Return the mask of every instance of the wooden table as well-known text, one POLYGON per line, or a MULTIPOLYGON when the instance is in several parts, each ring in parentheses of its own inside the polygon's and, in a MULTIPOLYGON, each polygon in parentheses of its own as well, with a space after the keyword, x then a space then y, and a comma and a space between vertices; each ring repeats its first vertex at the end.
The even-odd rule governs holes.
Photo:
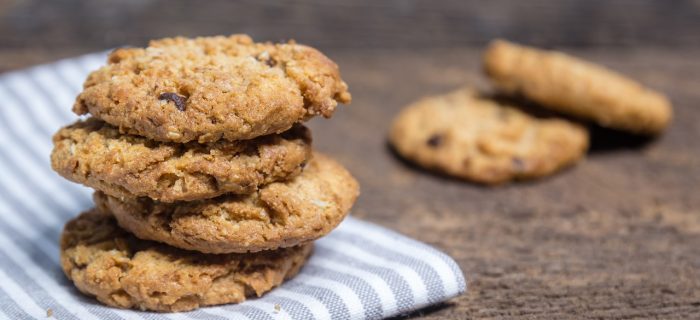
POLYGON ((362 195, 354 210, 355 215, 391 228, 441 248, 457 260, 469 281, 469 292, 448 304, 420 314, 429 317, 487 317, 520 316, 551 318, 574 316, 627 318, 638 317, 700 317, 700 145, 700 61, 696 58, 700 53, 650 50, 627 50, 575 51, 580 55, 616 68, 670 94, 676 117, 670 130, 658 140, 649 142, 597 130, 588 158, 576 167, 544 180, 493 188, 486 188, 428 173, 404 163, 392 154, 386 144, 387 126, 401 107, 422 95, 446 91, 464 84, 484 84, 480 71, 478 50, 464 49, 404 53, 388 52, 370 52, 333 55, 341 63, 354 95, 353 105, 340 110, 333 119, 312 121, 317 148, 337 156, 361 181, 362 195))
MULTIPOLYGON (((674 104, 675 116, 673 125, 664 136, 654 141, 641 141, 632 137, 597 130, 587 159, 574 168, 547 179, 493 188, 486 188, 428 173, 405 163, 392 154, 386 143, 386 133, 392 117, 406 104, 424 95, 443 92, 466 84, 487 87, 480 70, 480 47, 476 45, 435 47, 416 45, 410 48, 345 48, 329 45, 328 54, 338 62, 354 97, 352 105, 341 108, 331 120, 316 119, 311 122, 317 149, 339 158, 361 182, 362 194, 354 209, 355 216, 383 225, 440 248, 457 260, 469 282, 468 292, 450 302, 421 311, 408 317, 443 318, 520 317, 533 318, 700 318, 700 115, 700 48, 635 45, 620 47, 578 47, 567 51, 615 68, 669 94, 674 104)), ((65 35, 74 45, 59 44, 44 47, 36 42, 21 46, 21 34, 11 35, 7 29, 0 29, 0 39, 12 39, 14 45, 0 48, 0 69, 11 69, 108 46, 96 40, 83 43, 74 35, 65 35)), ((191 22, 191 33, 206 29, 191 22)))

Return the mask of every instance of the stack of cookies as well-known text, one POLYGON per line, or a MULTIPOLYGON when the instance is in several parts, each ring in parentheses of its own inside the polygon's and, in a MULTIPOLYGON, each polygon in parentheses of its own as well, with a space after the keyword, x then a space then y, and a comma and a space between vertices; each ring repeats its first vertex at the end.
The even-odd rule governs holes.
POLYGON ((66 224, 61 241, 62 268, 79 290, 110 306, 161 311, 188 311, 201 306, 240 302, 251 296, 260 296, 296 274, 311 253, 312 241, 330 232, 343 220, 359 194, 358 184, 346 169, 330 158, 312 151, 310 131, 300 123, 316 115, 331 116, 338 103, 349 103, 351 98, 335 64, 315 49, 292 42, 280 44, 258 43, 243 35, 190 39, 176 38, 154 41, 146 48, 118 49, 110 54, 108 64, 89 75, 73 109, 78 115, 92 115, 60 130, 54 137, 51 165, 62 177, 96 189, 94 196, 96 207, 66 224))
POLYGON ((408 160, 426 168, 467 180, 490 185, 548 176, 583 159, 589 146, 589 132, 582 123, 591 122, 610 129, 625 131, 631 134, 652 136, 662 133, 668 125, 672 116, 671 104, 665 96, 607 68, 558 52, 541 50, 500 40, 491 43, 483 57, 484 70, 496 89, 493 93, 479 92, 471 88, 463 88, 450 93, 424 98, 406 107, 394 120, 389 138, 396 152, 408 160))

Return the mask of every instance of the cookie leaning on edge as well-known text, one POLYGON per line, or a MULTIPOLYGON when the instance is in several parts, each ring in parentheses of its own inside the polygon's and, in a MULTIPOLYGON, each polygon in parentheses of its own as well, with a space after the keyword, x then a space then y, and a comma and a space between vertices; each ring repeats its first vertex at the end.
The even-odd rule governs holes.
POLYGON ((119 199, 96 192, 94 199, 99 210, 113 214, 121 226, 141 238, 163 242, 176 247, 208 253, 221 253, 257 251, 293 246, 314 240, 328 233, 342 221, 354 203, 359 193, 358 183, 341 165, 325 156, 316 153, 301 175, 289 181, 269 184, 251 195, 239 196, 226 195, 210 200, 167 204, 156 202, 146 198, 136 199, 119 199))
POLYGON ((242 302, 249 296, 260 296, 298 273, 312 251, 312 244, 252 254, 211 255, 173 248, 165 245, 139 239, 119 228, 112 216, 93 210, 82 214, 66 224, 61 239, 61 264, 65 273, 81 292, 95 297, 101 302, 113 307, 172 312, 190 310, 203 306, 242 302))
POLYGON ((289 179, 299 174, 312 155, 310 131, 301 125, 281 134, 265 136, 250 140, 230 142, 223 140, 208 144, 200 144, 193 142, 187 144, 161 143, 138 136, 120 134, 118 129, 94 118, 83 121, 79 121, 58 131, 53 138, 54 149, 51 155, 52 167, 64 178, 95 188, 113 196, 126 197, 145 196, 167 202, 181 200, 185 201, 212 198, 225 193, 251 193, 263 185, 277 181, 289 179))
POLYGON ((484 56, 484 67, 487 74, 499 89, 512 94, 518 93, 555 111, 594 121, 602 126, 643 134, 658 134, 668 126, 672 116, 672 108, 667 97, 615 72, 598 65, 558 52, 541 50, 515 44, 497 39, 490 44, 484 56))
POLYGON ((315 49, 292 42, 279 44, 254 42, 247 35, 233 35, 228 37, 172 38, 151 41, 147 48, 120 48, 110 54, 107 65, 91 73, 85 82, 83 92, 78 95, 72 111, 80 115, 88 113, 117 127, 122 131, 160 141, 185 143, 191 141, 203 143, 224 139, 232 141, 250 139, 287 130, 294 124, 316 115, 331 116, 338 103, 350 103, 351 97, 335 63, 315 49))
POLYGON ((450 175, 485 184, 496 184, 514 180, 546 176, 581 159, 587 150, 589 139, 586 129, 569 121, 554 119, 537 119, 521 111, 482 97, 474 90, 466 88, 443 95, 424 98, 405 108, 394 120, 389 138, 396 151, 405 158, 424 167, 436 170, 450 175))

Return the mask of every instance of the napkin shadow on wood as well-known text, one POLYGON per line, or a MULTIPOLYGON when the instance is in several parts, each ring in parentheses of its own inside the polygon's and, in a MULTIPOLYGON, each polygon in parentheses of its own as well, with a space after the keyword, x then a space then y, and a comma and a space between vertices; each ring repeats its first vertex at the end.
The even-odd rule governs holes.
POLYGON ((456 303, 450 302, 444 302, 421 309, 405 314, 389 318, 386 320, 398 320, 411 319, 415 319, 419 317, 428 316, 437 312, 457 306, 456 303))

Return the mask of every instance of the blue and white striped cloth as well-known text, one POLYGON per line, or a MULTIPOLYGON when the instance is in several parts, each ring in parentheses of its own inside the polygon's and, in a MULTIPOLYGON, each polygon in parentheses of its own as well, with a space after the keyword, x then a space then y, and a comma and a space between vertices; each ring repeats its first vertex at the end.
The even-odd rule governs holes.
POLYGON ((116 309, 103 306, 93 299, 80 294, 63 274, 59 264, 58 238, 65 222, 92 205, 91 190, 61 178, 50 169, 49 156, 52 147, 51 136, 60 127, 76 120, 70 109, 86 75, 105 61, 105 53, 98 53, 0 75, 0 319, 45 318, 49 315, 60 319, 378 319, 410 312, 455 297, 467 289, 461 270, 451 258, 427 245, 380 227, 350 217, 329 235, 318 241, 313 256, 298 276, 262 297, 239 304, 204 308, 187 313, 165 314, 116 309))

